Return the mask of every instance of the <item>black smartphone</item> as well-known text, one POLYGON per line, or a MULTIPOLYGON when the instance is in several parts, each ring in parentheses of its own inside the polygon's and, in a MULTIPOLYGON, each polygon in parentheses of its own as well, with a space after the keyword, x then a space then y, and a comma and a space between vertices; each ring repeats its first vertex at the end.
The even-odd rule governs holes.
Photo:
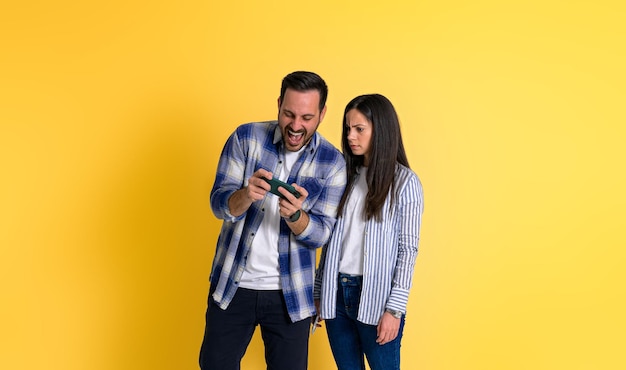
POLYGON ((263 178, 267 183, 271 185, 271 187, 270 192, 280 197, 285 197, 278 190, 279 187, 283 187, 297 198, 299 198, 301 195, 293 186, 281 181, 276 178, 275 177, 270 180, 267 180, 269 179, 263 177, 263 178))

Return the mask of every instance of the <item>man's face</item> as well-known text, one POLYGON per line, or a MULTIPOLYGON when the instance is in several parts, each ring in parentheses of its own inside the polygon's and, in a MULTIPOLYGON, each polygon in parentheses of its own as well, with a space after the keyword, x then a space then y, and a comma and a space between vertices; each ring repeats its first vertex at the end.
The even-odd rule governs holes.
POLYGON ((278 100, 278 121, 283 137, 284 144, 287 150, 292 151, 298 151, 308 143, 325 115, 326 107, 324 107, 320 113, 319 106, 319 100, 320 98, 318 90, 313 90, 302 92, 296 91, 288 88, 285 92, 283 101, 278 100))

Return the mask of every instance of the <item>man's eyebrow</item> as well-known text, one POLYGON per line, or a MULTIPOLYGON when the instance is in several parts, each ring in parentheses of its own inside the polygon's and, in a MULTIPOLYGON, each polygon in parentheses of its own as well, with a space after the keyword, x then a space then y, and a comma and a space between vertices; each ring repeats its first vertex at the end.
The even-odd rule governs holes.
MULTIPOLYGON (((315 117, 316 114, 314 113, 306 113, 300 116, 306 118, 310 118, 315 117)), ((288 113, 293 115, 295 116, 296 114, 290 110, 285 108, 282 108, 282 110, 284 113, 288 113)))

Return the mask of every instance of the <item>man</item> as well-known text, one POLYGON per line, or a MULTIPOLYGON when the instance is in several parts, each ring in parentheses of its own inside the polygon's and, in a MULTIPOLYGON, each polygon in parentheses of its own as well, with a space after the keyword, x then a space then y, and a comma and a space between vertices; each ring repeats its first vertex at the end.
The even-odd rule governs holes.
POLYGON ((336 218, 336 211, 346 184, 345 160, 340 152, 316 131, 326 112, 327 85, 316 73, 297 71, 283 78, 278 105, 278 120, 245 124, 238 127, 225 144, 218 165, 217 175, 211 194, 211 206, 216 217, 224 220, 218 241, 211 274, 205 333, 200 354, 200 367, 204 370, 229 370, 238 368, 257 324, 261 329, 268 370, 303 370, 307 368, 309 330, 315 310, 312 293, 317 249, 329 240, 336 218), (283 187, 278 188, 279 196, 268 192, 271 188, 267 180, 278 179, 293 186, 298 194, 294 194, 283 187))

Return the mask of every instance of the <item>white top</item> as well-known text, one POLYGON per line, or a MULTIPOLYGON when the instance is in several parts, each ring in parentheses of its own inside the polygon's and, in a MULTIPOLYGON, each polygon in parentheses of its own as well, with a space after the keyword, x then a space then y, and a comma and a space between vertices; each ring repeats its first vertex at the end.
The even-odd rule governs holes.
POLYGON ((360 167, 359 174, 349 195, 346 204, 344 233, 342 243, 343 247, 340 258, 339 271, 341 273, 352 275, 363 275, 363 248, 366 224, 364 214, 365 199, 368 191, 366 179, 367 167, 360 167))
MULTIPOLYGON (((279 197, 268 192, 264 201, 264 210, 265 214, 261 224, 253 240, 244 270, 239 285, 242 288, 258 290, 281 290, 280 280, 279 261, 278 243, 280 223, 280 216, 278 203, 279 197)), ((286 181, 291 170, 301 152, 305 147, 296 152, 286 151, 284 163, 273 176, 282 181, 286 181)))

